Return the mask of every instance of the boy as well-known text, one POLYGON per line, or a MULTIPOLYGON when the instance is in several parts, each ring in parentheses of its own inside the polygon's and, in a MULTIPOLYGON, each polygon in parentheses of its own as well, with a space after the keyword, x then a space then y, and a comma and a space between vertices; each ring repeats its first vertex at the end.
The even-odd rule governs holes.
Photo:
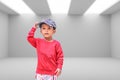
POLYGON ((54 21, 50 19, 46 19, 44 20, 39 23, 35 23, 35 24, 29 32, 27 38, 28 42, 34 47, 36 48, 37 54, 38 62, 36 70, 36 80, 56 80, 57 78, 61 73, 62 68, 63 64, 63 59, 64 57, 62 49, 60 43, 56 40, 54 40, 52 36, 53 36, 54 33, 55 35, 56 29, 56 25, 54 21), (43 39, 41 38, 34 38, 34 34, 36 30, 38 27, 39 26, 41 34, 42 34, 44 38, 43 39))

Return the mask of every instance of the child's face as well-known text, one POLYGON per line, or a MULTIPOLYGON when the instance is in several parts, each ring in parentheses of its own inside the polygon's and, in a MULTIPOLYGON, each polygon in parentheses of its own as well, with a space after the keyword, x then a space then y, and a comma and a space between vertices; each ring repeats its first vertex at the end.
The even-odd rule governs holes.
POLYGON ((45 38, 52 38, 52 36, 55 32, 56 30, 53 29, 53 27, 51 27, 46 24, 42 24, 41 27, 40 31, 44 37, 45 38))

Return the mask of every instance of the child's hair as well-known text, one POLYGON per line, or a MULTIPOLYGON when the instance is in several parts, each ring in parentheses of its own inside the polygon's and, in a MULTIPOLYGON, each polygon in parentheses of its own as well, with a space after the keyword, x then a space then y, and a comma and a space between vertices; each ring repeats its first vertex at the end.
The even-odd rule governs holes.
POLYGON ((42 25, 42 24, 46 24, 50 26, 51 28, 52 26, 55 31, 56 29, 56 23, 51 19, 44 19, 46 20, 42 20, 39 24, 40 29, 42 25))

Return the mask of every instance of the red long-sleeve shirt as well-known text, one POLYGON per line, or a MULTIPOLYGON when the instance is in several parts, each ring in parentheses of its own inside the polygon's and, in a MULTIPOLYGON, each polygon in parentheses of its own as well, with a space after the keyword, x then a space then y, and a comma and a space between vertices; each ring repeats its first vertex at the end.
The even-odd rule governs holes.
POLYGON ((36 73, 43 74, 54 75, 55 73, 55 71, 57 68, 62 69, 63 61, 64 56, 63 53, 60 43, 56 40, 51 41, 53 42, 48 42, 47 40, 39 38, 34 38, 34 34, 36 30, 36 28, 32 27, 32 28, 29 32, 27 38, 28 42, 34 47, 36 48, 37 53, 38 65, 37 63, 36 73))

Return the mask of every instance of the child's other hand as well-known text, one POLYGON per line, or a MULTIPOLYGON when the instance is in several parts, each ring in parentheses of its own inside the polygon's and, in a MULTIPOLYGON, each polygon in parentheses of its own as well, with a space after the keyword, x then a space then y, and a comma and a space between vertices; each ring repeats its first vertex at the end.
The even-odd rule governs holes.
POLYGON ((34 26, 37 30, 39 24, 37 21, 34 25, 34 26))
POLYGON ((57 68, 55 72, 56 76, 59 76, 61 73, 61 69, 57 68))

